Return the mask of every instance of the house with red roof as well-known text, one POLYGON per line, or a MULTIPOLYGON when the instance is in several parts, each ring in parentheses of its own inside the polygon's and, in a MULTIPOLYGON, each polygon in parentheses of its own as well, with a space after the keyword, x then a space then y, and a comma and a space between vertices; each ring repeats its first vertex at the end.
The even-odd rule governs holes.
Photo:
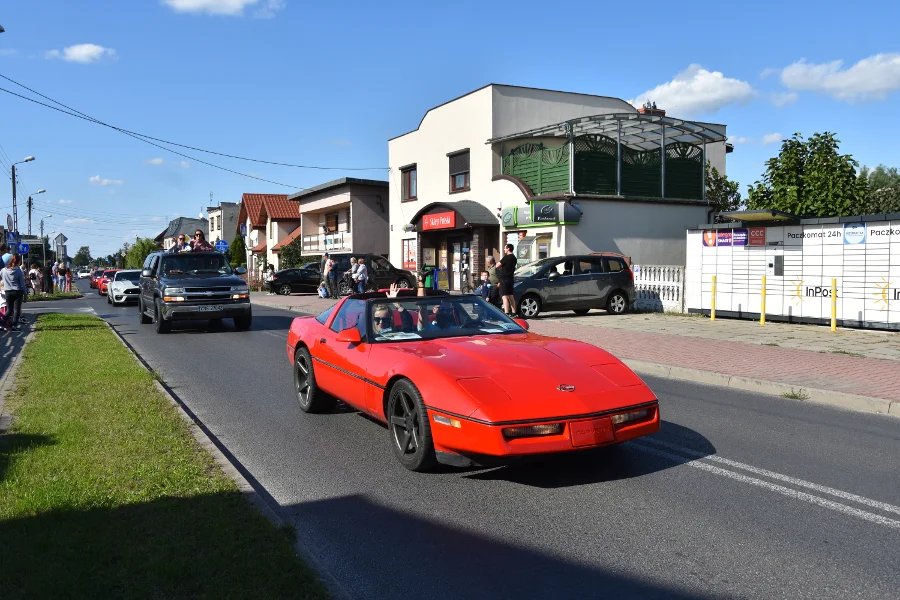
POLYGON ((267 265, 274 265, 276 270, 280 270, 280 243, 301 227, 301 217, 296 203, 288 201, 286 194, 264 194, 244 193, 237 221, 239 230, 242 223, 246 229, 245 243, 248 255, 246 261, 249 270, 260 271, 267 265))

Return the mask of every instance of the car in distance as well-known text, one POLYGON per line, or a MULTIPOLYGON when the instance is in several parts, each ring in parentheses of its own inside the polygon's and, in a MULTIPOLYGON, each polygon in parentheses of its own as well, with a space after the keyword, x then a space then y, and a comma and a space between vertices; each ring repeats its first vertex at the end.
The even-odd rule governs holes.
POLYGON ((113 279, 107 285, 107 302, 115 306, 127 303, 136 303, 138 298, 139 290, 139 286, 140 270, 121 270, 114 273, 113 279))
POLYGON ((285 269, 275 272, 271 290, 280 295, 288 295, 292 293, 303 292, 315 292, 320 284, 321 280, 320 266, 318 262, 313 263, 309 263, 298 268, 285 269))
POLYGON ((413 471, 425 471, 440 463, 453 465, 492 464, 515 457, 575 451, 611 445, 656 432, 660 424, 658 400, 648 386, 615 356, 595 346, 581 342, 529 333, 526 321, 514 321, 478 296, 432 292, 418 297, 411 289, 389 299, 383 291, 348 296, 318 316, 295 317, 289 331, 285 352, 293 368, 295 392, 300 409, 308 413, 329 412, 339 399, 388 426, 388 440, 401 465, 413 471))
POLYGON ((415 276, 409 271, 395 267, 383 256, 370 253, 331 253, 330 258, 334 258, 339 275, 339 294, 347 295, 354 291, 351 287, 351 282, 343 274, 350 269, 350 258, 359 259, 364 257, 369 279, 368 287, 372 289, 388 289, 393 283, 402 288, 413 288, 416 280, 415 276))
POLYGON ((247 273, 243 266, 233 270, 221 252, 210 251, 206 252, 155 252, 150 254, 144 262, 139 281, 138 309, 141 325, 155 322, 157 334, 169 333, 173 322, 207 320, 213 325, 219 325, 223 318, 232 318, 237 330, 246 330, 251 327, 252 316, 248 284, 237 275, 247 273))
POLYGON ((91 270, 82 268, 77 271, 77 275, 78 279, 82 279, 89 278, 91 275, 91 270))
POLYGON ((90 281, 90 288, 95 289, 99 288, 99 281, 103 274, 104 270, 103 269, 94 270, 91 274, 90 281))
POLYGON ((108 269, 104 270, 98 282, 98 294, 102 296, 107 295, 108 289, 108 284, 113 278, 118 269, 108 269))
POLYGON ((610 253, 545 258, 522 266, 515 270, 513 290, 518 313, 528 319, 547 311, 573 310, 578 315, 587 314, 590 309, 603 308, 612 314, 622 314, 636 301, 633 273, 622 255, 610 253))

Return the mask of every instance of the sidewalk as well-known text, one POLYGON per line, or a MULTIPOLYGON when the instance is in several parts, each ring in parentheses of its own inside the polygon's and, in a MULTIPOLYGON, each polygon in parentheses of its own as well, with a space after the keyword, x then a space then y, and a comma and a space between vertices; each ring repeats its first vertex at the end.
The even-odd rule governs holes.
MULTIPOLYGON (((582 318, 570 312, 551 313, 529 320, 530 330, 536 333, 580 340, 597 345, 611 352, 641 373, 690 380, 779 395, 785 394, 860 410, 900 415, 900 334, 867 330, 840 329, 833 333, 826 327, 772 323, 760 327, 757 321, 718 319, 714 322, 705 317, 635 313, 616 317, 601 311, 593 311, 582 318)), ((313 314, 317 314, 335 302, 312 295, 271 296, 252 294, 252 303, 313 314)))

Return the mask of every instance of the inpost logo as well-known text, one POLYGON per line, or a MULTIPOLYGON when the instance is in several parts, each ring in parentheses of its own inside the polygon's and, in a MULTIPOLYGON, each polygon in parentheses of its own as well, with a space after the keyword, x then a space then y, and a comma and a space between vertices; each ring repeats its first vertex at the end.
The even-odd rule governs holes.
POLYGON ((793 302, 795 307, 799 307, 803 301, 803 296, 802 287, 805 280, 797 279, 792 282, 793 295, 792 293, 791 299, 793 302))
POLYGON ((900 300, 900 288, 895 288, 891 289, 892 282, 888 281, 886 277, 882 277, 882 283, 875 283, 876 289, 873 295, 876 299, 875 304, 881 312, 882 311, 889 309, 891 300, 900 300))

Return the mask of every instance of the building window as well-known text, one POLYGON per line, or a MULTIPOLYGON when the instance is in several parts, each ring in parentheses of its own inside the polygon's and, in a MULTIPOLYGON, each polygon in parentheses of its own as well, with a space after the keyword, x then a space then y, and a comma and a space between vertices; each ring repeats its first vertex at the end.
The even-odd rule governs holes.
POLYGON ((401 256, 403 264, 403 268, 411 271, 415 271, 417 267, 417 240, 414 238, 410 239, 403 239, 401 242, 402 246, 401 251, 401 256))
POLYGON ((401 169, 401 201, 412 201, 417 199, 417 169, 415 165, 410 167, 401 169))
POLYGON ((450 191, 451 193, 455 192, 466 191, 470 189, 470 181, 469 177, 470 165, 470 154, 468 148, 466 150, 455 152, 448 155, 449 163, 450 191))
POLYGON ((325 226, 327 232, 336 232, 338 227, 338 212, 326 214, 326 221, 325 226))

